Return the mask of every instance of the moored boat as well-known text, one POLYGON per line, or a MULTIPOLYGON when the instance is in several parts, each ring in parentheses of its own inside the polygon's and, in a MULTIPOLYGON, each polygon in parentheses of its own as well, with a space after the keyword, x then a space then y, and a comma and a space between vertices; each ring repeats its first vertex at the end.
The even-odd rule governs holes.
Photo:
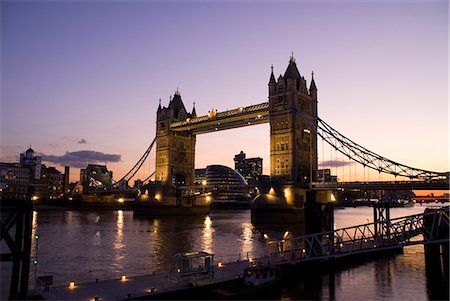
POLYGON ((241 298, 245 296, 262 290, 276 283, 281 277, 281 272, 277 267, 270 265, 259 264, 257 265, 251 266, 244 269, 242 278, 235 282, 218 288, 213 290, 214 295, 220 298, 224 299, 237 298, 241 298))

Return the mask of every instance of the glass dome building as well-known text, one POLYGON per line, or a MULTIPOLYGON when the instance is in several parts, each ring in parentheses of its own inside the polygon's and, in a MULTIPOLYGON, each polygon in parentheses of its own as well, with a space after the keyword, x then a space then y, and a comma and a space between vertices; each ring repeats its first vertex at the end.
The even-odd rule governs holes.
POLYGON ((241 207, 244 208, 250 207, 251 197, 248 184, 242 175, 236 171, 226 166, 220 165, 210 165, 206 167, 205 176, 205 187, 212 192, 212 197, 211 208, 241 207))
POLYGON ((221 188, 226 188, 232 186, 246 186, 248 185, 246 181, 241 174, 234 170, 226 166, 220 165, 207 165, 205 176, 206 180, 206 185, 210 187, 221 188))

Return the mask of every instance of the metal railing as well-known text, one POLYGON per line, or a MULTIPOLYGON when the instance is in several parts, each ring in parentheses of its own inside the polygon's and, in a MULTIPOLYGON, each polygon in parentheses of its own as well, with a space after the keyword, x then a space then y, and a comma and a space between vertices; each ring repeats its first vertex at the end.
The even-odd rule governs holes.
POLYGON ((333 257, 341 257, 353 254, 396 248, 408 245, 448 241, 449 216, 448 208, 440 210, 435 210, 431 212, 396 218, 388 221, 370 223, 319 233, 300 236, 286 239, 269 241, 270 260, 272 264, 295 263, 303 261, 326 259, 333 257), (424 226, 424 219, 428 219, 429 226, 424 226), (423 239, 412 239, 421 234, 423 235, 423 239), (447 234, 443 233, 447 228, 447 234))

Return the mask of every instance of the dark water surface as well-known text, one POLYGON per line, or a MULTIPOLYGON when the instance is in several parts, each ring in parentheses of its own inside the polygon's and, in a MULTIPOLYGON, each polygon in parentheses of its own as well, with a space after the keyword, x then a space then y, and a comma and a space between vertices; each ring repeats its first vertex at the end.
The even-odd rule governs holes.
MULTIPOLYGON (((37 276, 54 275, 54 284, 66 284, 70 281, 82 282, 108 278, 117 278, 122 275, 135 276, 167 269, 172 255, 176 253, 201 250, 214 253, 216 262, 234 260, 240 258, 265 256, 266 243, 263 237, 264 233, 272 234, 270 230, 257 229, 250 223, 250 210, 230 211, 213 211, 208 216, 192 217, 138 218, 133 216, 133 211, 112 211, 87 212, 81 211, 47 211, 35 212, 33 220, 34 234, 39 234, 37 276)), ((448 284, 443 283, 441 275, 426 270, 423 246, 418 245, 404 248, 404 253, 379 259, 374 259, 362 264, 355 263, 342 267, 332 272, 326 271, 309 272, 304 275, 288 279, 279 287, 271 291, 263 297, 284 300, 305 299, 324 300, 421 300, 448 299, 448 284)), ((373 209, 368 207, 335 209, 335 229, 373 221, 373 209)), ((410 208, 391 208, 391 218, 423 212, 425 206, 417 206, 410 208)), ((35 266, 31 266, 30 275, 30 286, 34 286, 35 266)), ((36 253, 36 241, 33 241, 32 260, 36 253)), ((296 229, 288 229, 295 234, 296 229)))

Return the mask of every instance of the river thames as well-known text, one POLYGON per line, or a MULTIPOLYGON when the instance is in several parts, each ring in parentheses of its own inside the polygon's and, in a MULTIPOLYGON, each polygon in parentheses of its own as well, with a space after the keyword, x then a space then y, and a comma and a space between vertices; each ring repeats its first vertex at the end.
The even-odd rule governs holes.
MULTIPOLYGON (((186 217, 166 217, 162 218, 134 217, 132 211, 47 211, 33 212, 33 237, 39 234, 38 247, 33 239, 32 260, 37 256, 38 264, 31 267, 30 274, 30 287, 34 286, 36 276, 53 275, 54 285, 64 285, 70 281, 83 282, 97 279, 117 278, 123 275, 133 276, 168 270, 173 255, 179 252, 202 251, 214 253, 216 262, 224 262, 241 258, 264 256, 267 249, 264 233, 270 235, 281 230, 259 229, 255 228, 250 221, 250 210, 233 210, 211 211, 208 216, 186 217)), ((348 265, 333 271, 318 271, 299 274, 298 278, 288 280, 263 297, 277 300, 412 300, 425 300, 448 299, 448 285, 443 276, 426 269, 423 245, 404 247, 404 253, 348 265)), ((335 229, 373 221, 373 209, 369 207, 335 209, 335 229)), ((416 204, 413 208, 391 208, 391 218, 420 213, 426 208, 416 204)), ((295 235, 297 230, 285 228, 295 235)))

